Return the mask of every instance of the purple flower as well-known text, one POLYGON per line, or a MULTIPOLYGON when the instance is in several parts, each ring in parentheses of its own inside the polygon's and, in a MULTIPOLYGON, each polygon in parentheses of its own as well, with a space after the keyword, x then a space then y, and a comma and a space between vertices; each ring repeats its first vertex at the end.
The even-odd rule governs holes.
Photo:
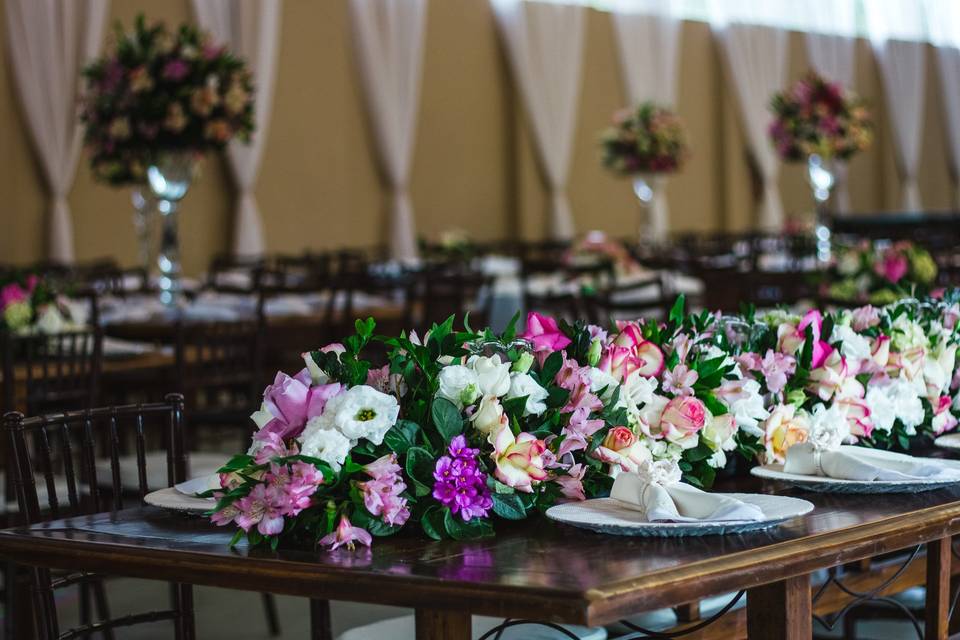
POLYGON ((435 481, 432 494, 434 498, 447 507, 455 514, 459 514, 465 522, 477 517, 486 517, 493 505, 485 474, 479 469, 477 459, 480 450, 468 447, 466 439, 462 434, 452 440, 448 450, 449 455, 441 457, 436 464, 434 474, 435 481))
POLYGON ((310 373, 305 369, 292 378, 283 372, 278 372, 273 383, 266 388, 263 395, 264 410, 270 415, 257 435, 257 439, 268 439, 271 432, 275 433, 283 439, 287 439, 299 436, 308 420, 321 415, 327 402, 341 391, 342 387, 339 383, 335 383, 310 387, 310 373))
POLYGON ((178 82, 185 78, 189 72, 189 64, 182 59, 176 58, 166 63, 162 71, 162 77, 167 80, 178 82))

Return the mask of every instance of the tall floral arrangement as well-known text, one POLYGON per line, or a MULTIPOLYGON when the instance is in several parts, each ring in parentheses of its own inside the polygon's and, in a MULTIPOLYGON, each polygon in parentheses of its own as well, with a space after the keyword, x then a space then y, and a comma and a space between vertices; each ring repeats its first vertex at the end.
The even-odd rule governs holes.
POLYGON ((936 263, 928 251, 909 241, 882 244, 866 240, 854 246, 837 248, 835 261, 826 272, 823 286, 828 296, 837 300, 888 304, 906 296, 919 297, 927 295, 935 282, 938 271, 936 263))
POLYGON ((118 24, 112 51, 84 69, 86 89, 81 101, 81 118, 86 126, 85 141, 91 153, 91 164, 95 177, 115 185, 144 182, 146 169, 158 153, 168 151, 204 152, 221 148, 233 138, 248 139, 253 130, 253 88, 251 78, 244 62, 211 39, 210 35, 186 23, 173 32, 163 23, 149 24, 141 14, 135 21, 132 32, 126 34, 118 24))
POLYGON ((644 471, 662 460, 677 464, 688 483, 708 488, 734 453, 755 461, 781 461, 790 445, 806 441, 857 442, 870 446, 909 446, 912 438, 955 429, 958 413, 956 361, 960 290, 936 300, 911 301, 826 315, 814 310, 800 317, 784 311, 728 317, 706 312, 686 314, 680 297, 665 321, 618 322, 608 327, 564 323, 531 312, 524 333, 455 330, 452 317, 423 336, 373 337, 374 321, 358 322, 354 336, 305 355, 305 368, 292 377, 281 372, 266 390, 249 451, 232 459, 222 470, 213 522, 238 526, 235 539, 276 546, 284 539, 332 548, 362 544, 412 526, 431 538, 463 539, 492 535, 497 519, 520 520, 560 502, 607 495, 617 473, 644 471), (373 340, 388 350, 388 364, 377 369, 361 355, 373 340))
POLYGON ((685 129, 679 117, 670 109, 645 101, 633 110, 620 110, 614 114, 612 126, 602 131, 600 139, 603 165, 615 173, 628 176, 640 173, 665 173, 679 171, 689 153, 685 129))
POLYGON ((52 334, 71 328, 69 308, 53 283, 32 273, 18 272, 0 277, 0 328, 15 334, 36 333, 52 334))
POLYGON ((813 71, 809 72, 788 90, 774 95, 769 105, 775 117, 770 125, 769 132, 778 155, 785 161, 805 161, 810 156, 815 154, 825 158, 847 159, 870 146, 873 136, 873 126, 868 109, 860 98, 837 83, 829 81, 813 71))

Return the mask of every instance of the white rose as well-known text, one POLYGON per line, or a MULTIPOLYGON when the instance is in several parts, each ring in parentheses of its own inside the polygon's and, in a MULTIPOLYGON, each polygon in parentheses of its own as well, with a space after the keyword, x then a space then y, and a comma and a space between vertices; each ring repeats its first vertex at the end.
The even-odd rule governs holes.
POLYGON ((610 400, 619 384, 613 376, 606 372, 596 367, 589 368, 590 387, 590 391, 595 394, 605 390, 602 400, 606 402, 610 400))
POLYGON ((354 441, 364 438, 376 445, 381 444, 385 433, 396 423, 399 413, 399 405, 395 397, 381 392, 367 385, 360 385, 351 388, 328 401, 323 414, 324 423, 337 429, 349 439, 354 441))
POLYGON ((39 318, 36 323, 36 328, 39 333, 48 335, 52 335, 60 333, 64 331, 67 323, 58 309, 52 304, 48 304, 41 313, 39 318))
POLYGON ((472 356, 468 361, 467 366, 473 369, 478 377, 480 393, 485 396, 491 396, 500 397, 506 394, 510 388, 510 372, 511 362, 504 363, 497 357, 472 356))
POLYGON ((669 398, 652 393, 651 397, 638 412, 638 416, 649 435, 655 435, 659 433, 661 416, 666 405, 669 401, 669 398))
POLYGON ((474 370, 462 365, 452 365, 442 368, 439 375, 439 389, 437 395, 448 400, 461 409, 466 405, 473 404, 480 395, 480 386, 478 377, 474 370))
POLYGON ((942 346, 936 353, 931 353, 923 362, 923 372, 928 395, 939 395, 944 393, 948 390, 953 377, 956 360, 957 345, 942 346))
POLYGON ((834 328, 831 340, 841 340, 841 352, 844 357, 857 363, 858 364, 871 358, 872 353, 870 341, 865 337, 857 333, 850 327, 846 325, 839 325, 834 328))
POLYGON ((837 450, 841 444, 850 437, 849 423, 844 410, 837 404, 833 404, 828 408, 823 404, 816 404, 810 417, 810 426, 808 434, 808 441, 812 443, 816 450, 837 450))
POLYGON ((533 379, 529 374, 523 373, 513 373, 511 376, 511 384, 508 392, 505 397, 509 399, 527 396, 527 398, 524 409, 524 415, 540 415, 548 409, 544 401, 549 396, 548 392, 533 379))
POLYGON ((301 437, 302 442, 300 451, 302 455, 318 458, 329 464, 335 472, 339 471, 342 465, 353 446, 353 442, 339 431, 335 429, 325 428, 325 421, 320 417, 309 420, 301 437))
POLYGON ((482 399, 476 412, 472 415, 470 419, 476 429, 487 436, 497 433, 501 427, 505 427, 509 428, 509 422, 498 399, 494 396, 490 395, 486 395, 482 399))

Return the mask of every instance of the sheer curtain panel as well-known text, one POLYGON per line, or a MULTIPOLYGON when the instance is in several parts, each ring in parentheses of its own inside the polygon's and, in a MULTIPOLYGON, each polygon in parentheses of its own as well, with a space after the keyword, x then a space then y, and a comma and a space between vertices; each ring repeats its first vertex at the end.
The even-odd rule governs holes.
MULTIPOLYGON (((632 107, 647 100, 672 108, 676 106, 677 95, 679 51, 682 23, 676 14, 676 0, 619 0, 613 4, 611 13, 617 42, 619 59, 627 96, 632 107)), ((669 214, 665 188, 655 189, 655 196, 651 208, 651 231, 654 238, 665 238, 669 228, 669 214)))
POLYGON ((51 206, 47 232, 48 258, 60 262, 71 262, 75 258, 72 218, 67 198, 75 177, 82 141, 82 128, 77 116, 77 102, 80 85, 80 71, 99 50, 108 6, 107 0, 5 0, 7 36, 11 67, 24 118, 51 196, 51 206))
POLYGON ((556 239, 570 239, 575 233, 575 225, 566 191, 566 185, 573 145, 581 75, 584 38, 584 7, 580 5, 518 0, 491 0, 509 59, 515 82, 523 98, 542 168, 550 193, 550 235, 556 239))
POLYGON ((391 190, 390 198, 389 247, 393 258, 406 261, 418 257, 413 207, 408 191, 412 164, 421 86, 423 50, 426 27, 427 0, 350 0, 350 6, 354 39, 360 74, 376 142, 385 177, 391 190))
POLYGON ((254 194, 270 119, 276 73, 276 63, 280 37, 281 6, 279 0, 194 0, 193 4, 199 23, 213 34, 216 39, 229 45, 231 49, 246 60, 252 73, 256 90, 255 101, 255 129, 250 145, 235 141, 230 143, 227 152, 230 169, 238 191, 234 221, 233 251, 237 256, 254 257, 263 254, 265 245, 262 217, 254 194))

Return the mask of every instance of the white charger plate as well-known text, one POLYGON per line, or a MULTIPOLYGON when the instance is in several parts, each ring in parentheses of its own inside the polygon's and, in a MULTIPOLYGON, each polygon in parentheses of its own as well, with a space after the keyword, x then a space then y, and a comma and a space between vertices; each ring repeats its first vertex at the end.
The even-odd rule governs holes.
POLYGON ((194 495, 212 488, 212 480, 210 476, 201 476, 178 484, 174 487, 170 487, 151 492, 144 496, 144 502, 149 505, 165 509, 186 513, 201 514, 210 510, 217 504, 213 498, 201 498, 194 495))
MULTIPOLYGON (((913 493, 934 490, 958 484, 958 479, 909 480, 895 481, 870 481, 837 479, 828 477, 793 474, 783 471, 783 464, 776 463, 751 468, 751 474, 764 479, 782 482, 790 486, 810 491, 824 493, 874 494, 889 493, 913 493)), ((937 460, 948 467, 960 469, 960 460, 937 460)))
POLYGON ((601 533, 616 535, 650 537, 686 537, 710 535, 736 534, 767 529, 793 518, 805 515, 814 509, 814 505, 808 501, 796 498, 765 494, 748 494, 730 493, 725 495, 759 507, 767 518, 759 521, 658 523, 647 522, 642 513, 624 506, 622 502, 612 498, 601 498, 555 505, 546 511, 547 517, 558 522, 601 533))
POLYGON ((947 449, 960 450, 960 433, 951 433, 949 434, 941 435, 934 440, 934 444, 939 447, 947 449))

